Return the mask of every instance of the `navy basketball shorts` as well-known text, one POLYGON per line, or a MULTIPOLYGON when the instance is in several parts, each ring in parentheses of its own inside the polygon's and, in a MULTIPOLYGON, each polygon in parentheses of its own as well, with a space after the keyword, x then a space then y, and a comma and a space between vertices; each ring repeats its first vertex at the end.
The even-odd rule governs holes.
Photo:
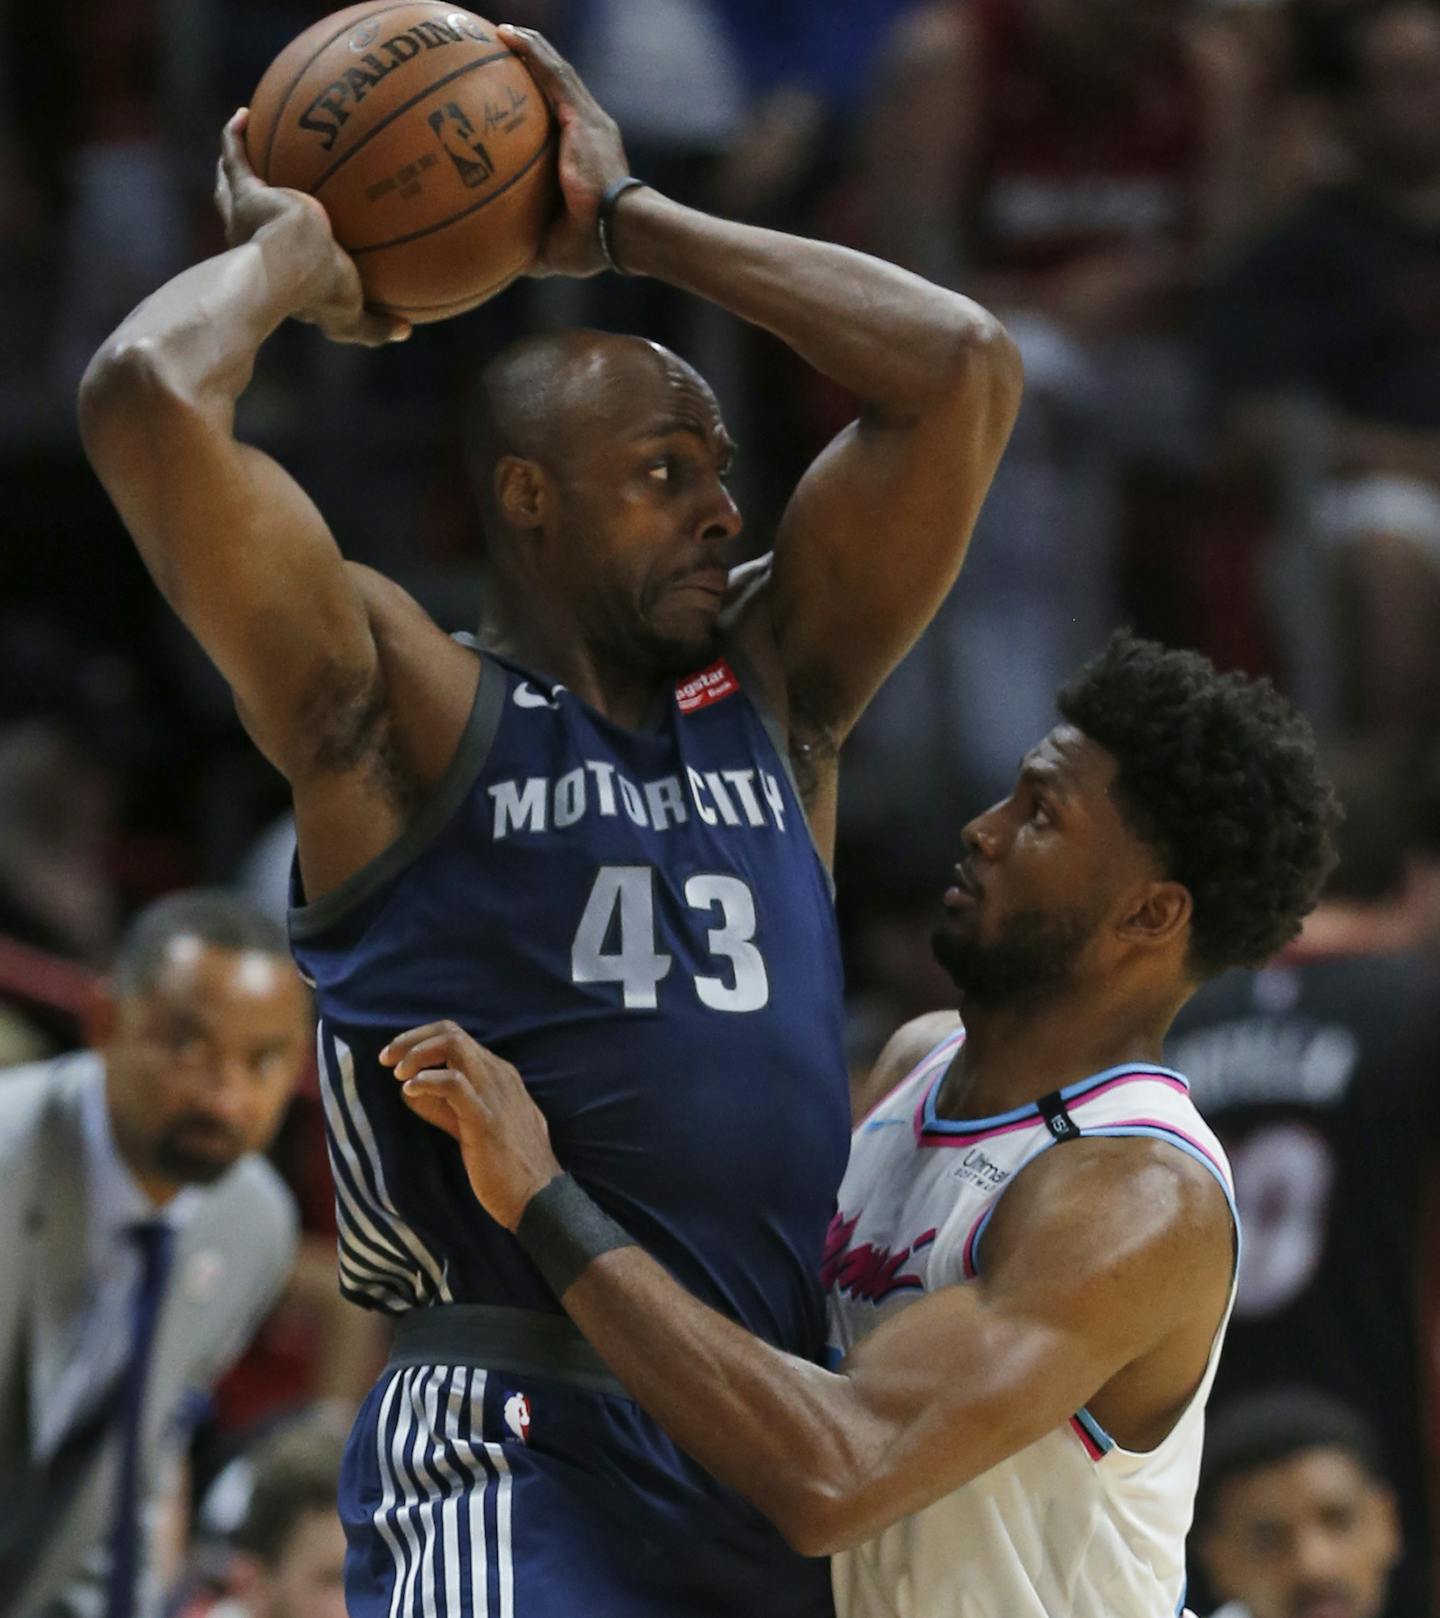
POLYGON ((349 1441, 341 1478, 340 1509, 347 1536, 346 1599, 350 1618, 758 1618, 834 1618, 827 1561, 797 1557, 767 1520, 688 1461, 630 1399, 556 1378, 457 1364, 391 1364, 361 1408, 349 1441))

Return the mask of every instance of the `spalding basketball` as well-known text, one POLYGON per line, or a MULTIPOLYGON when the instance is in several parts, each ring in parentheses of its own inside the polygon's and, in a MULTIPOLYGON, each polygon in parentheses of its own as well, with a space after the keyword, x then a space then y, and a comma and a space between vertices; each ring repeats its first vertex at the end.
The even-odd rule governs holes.
POLYGON ((495 294, 526 270, 557 207, 556 134, 548 105, 525 67, 484 19, 435 0, 359 5, 335 12, 300 35, 270 64, 252 99, 246 136, 251 163, 263 181, 311 193, 324 205, 338 243, 351 254, 360 272, 368 305, 419 323, 462 313, 495 294))

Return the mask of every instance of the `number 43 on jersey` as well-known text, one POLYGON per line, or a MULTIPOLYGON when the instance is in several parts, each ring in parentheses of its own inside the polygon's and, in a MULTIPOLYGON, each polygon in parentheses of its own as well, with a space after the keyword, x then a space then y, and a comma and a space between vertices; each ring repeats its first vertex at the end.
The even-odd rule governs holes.
MULTIPOLYGON (((625 1009, 652 1010, 658 1006, 658 986, 670 973, 674 957, 659 950, 656 930, 653 869, 647 865, 601 866, 581 916, 572 945, 572 980, 577 983, 619 983, 625 1009)), ((707 946, 717 965, 716 975, 697 974, 692 982, 700 1002, 709 1009, 725 1012, 752 1012, 768 1004, 769 984, 763 957, 753 942, 757 917, 752 893, 744 880, 729 874, 695 874, 686 881, 683 892, 687 906, 719 923, 707 929, 707 946)))

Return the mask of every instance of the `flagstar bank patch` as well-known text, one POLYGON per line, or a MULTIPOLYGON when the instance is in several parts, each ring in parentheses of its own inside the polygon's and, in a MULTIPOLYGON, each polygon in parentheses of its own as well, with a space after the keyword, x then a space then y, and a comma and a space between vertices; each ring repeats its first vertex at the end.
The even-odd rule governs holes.
POLYGON ((739 683, 727 662, 723 657, 707 668, 678 682, 675 689, 677 705, 683 715, 711 705, 740 690, 739 683))

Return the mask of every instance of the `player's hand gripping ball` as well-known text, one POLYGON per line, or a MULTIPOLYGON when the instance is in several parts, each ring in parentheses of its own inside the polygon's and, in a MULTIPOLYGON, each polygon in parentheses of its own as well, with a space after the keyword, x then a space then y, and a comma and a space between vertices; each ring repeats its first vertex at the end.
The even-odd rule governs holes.
POLYGON ((254 93, 245 135, 250 161, 263 183, 307 192, 324 206, 339 246, 354 260, 369 308, 419 324, 454 316, 492 297, 529 268, 557 210, 556 127, 548 104, 524 64, 489 21, 438 0, 389 5, 370 2, 336 12, 299 35, 272 63, 254 93))

